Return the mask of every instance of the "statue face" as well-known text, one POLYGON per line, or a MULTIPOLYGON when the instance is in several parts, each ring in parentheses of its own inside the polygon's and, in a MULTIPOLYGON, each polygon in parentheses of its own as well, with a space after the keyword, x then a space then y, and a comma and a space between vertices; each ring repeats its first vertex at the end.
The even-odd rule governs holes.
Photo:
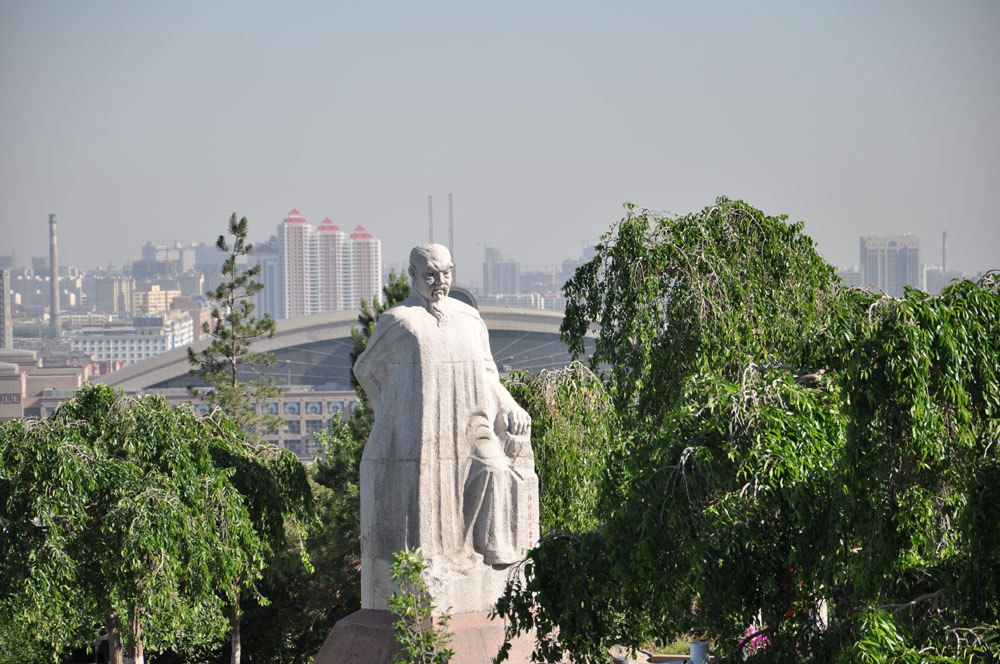
POLYGON ((435 250, 426 256, 417 255, 410 265, 409 272, 414 288, 422 297, 431 302, 437 302, 446 298, 451 286, 453 265, 447 250, 442 248, 442 250, 435 250))

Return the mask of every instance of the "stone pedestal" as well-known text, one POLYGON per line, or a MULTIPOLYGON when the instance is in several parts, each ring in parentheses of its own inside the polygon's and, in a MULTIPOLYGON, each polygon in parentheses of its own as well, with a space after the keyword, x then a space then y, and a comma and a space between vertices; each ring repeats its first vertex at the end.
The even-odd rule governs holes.
MULTIPOLYGON (((338 621, 314 660, 314 664, 391 664, 398 649, 392 630, 394 616, 387 611, 362 609, 338 621)), ((491 664, 503 642, 504 626, 501 620, 488 618, 488 612, 461 613, 452 616, 448 629, 452 636, 449 647, 455 652, 449 664, 491 664)), ((513 664, 529 664, 534 641, 532 635, 522 635, 514 641, 507 661, 513 664)))

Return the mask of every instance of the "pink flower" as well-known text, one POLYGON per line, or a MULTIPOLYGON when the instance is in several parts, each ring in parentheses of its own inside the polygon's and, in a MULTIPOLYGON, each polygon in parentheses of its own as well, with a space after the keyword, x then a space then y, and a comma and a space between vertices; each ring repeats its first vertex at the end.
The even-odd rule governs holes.
POLYGON ((745 655, 752 655, 762 650, 770 644, 770 640, 762 630, 750 625, 745 631, 740 641, 740 645, 745 655))

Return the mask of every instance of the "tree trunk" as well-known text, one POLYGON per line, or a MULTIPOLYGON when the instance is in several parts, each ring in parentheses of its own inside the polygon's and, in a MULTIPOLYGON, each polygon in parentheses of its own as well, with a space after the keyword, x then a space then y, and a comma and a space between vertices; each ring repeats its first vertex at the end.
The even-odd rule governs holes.
POLYGON ((130 621, 131 641, 131 645, 133 664, 144 664, 144 654, 142 640, 141 609, 136 605, 132 610, 132 620, 130 621))
POLYGON ((123 664, 123 651, 121 633, 121 623, 119 615, 114 609, 110 609, 107 613, 106 619, 107 625, 109 656, 109 664, 123 664))
POLYGON ((241 636, 240 632, 241 618, 239 611, 239 600, 238 597, 231 610, 230 625, 231 623, 231 664, 240 664, 241 660, 241 636))

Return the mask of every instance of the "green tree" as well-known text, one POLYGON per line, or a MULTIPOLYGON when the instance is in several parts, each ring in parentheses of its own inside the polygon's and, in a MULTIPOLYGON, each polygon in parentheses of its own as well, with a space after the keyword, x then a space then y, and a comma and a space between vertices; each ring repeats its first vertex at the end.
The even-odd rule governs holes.
POLYGON ((524 564, 525 582, 513 582, 497 607, 514 632, 536 629, 538 658, 553 662, 569 651, 577 662, 605 661, 611 643, 636 647, 694 632, 713 639, 715 654, 728 661, 879 662, 962 662, 988 657, 1000 645, 1000 568, 996 532, 1000 410, 1000 289, 995 278, 957 283, 935 298, 911 290, 901 299, 841 287, 799 225, 765 215, 742 202, 722 198, 702 212, 673 220, 633 210, 603 238, 596 258, 581 268, 566 287, 570 299, 563 334, 579 350, 584 332, 593 322, 601 325, 593 366, 606 366, 621 436, 613 454, 598 527, 547 535, 524 564), (744 649, 748 628, 768 637, 766 648, 744 649))
POLYGON ((193 368, 188 373, 201 379, 209 387, 189 386, 192 395, 221 408, 246 430, 256 434, 273 430, 281 419, 263 412, 262 405, 266 399, 279 397, 283 391, 274 382, 273 377, 261 375, 260 368, 274 364, 274 354, 253 352, 250 345, 258 339, 274 337, 277 322, 266 313, 260 319, 253 315, 255 307, 250 298, 264 289, 263 284, 256 280, 262 270, 259 262, 246 270, 239 269, 238 260, 252 255, 253 245, 246 242, 248 225, 246 217, 238 219, 234 212, 229 221, 229 234, 233 236, 231 245, 222 234, 215 243, 219 250, 228 254, 221 268, 224 279, 217 288, 208 292, 208 297, 215 302, 210 321, 203 322, 202 331, 212 337, 208 345, 199 353, 188 347, 188 359, 193 368), (256 376, 249 381, 241 380, 239 374, 241 370, 256 376))
POLYGON ((258 535, 243 495, 231 480, 232 468, 218 462, 221 455, 249 463, 239 429, 221 414, 199 419, 188 406, 172 409, 161 396, 131 398, 102 385, 87 385, 46 420, 13 420, 0 426, 0 584, 0 602, 5 617, 33 633, 57 655, 65 646, 91 640, 104 631, 110 635, 112 661, 120 664, 124 645, 140 663, 148 646, 156 650, 207 643, 223 631, 222 605, 238 591, 237 578, 259 576, 264 543, 258 535))
POLYGON ((734 380, 750 362, 780 361, 802 369, 811 365, 812 336, 828 316, 837 279, 835 271, 816 252, 813 240, 802 232, 803 222, 788 224, 786 216, 770 217, 742 202, 721 198, 699 213, 676 218, 658 217, 626 205, 627 216, 602 238, 595 257, 581 267, 565 286, 567 304, 562 333, 572 353, 583 354, 585 336, 591 324, 600 323, 600 333, 590 359, 592 368, 608 367, 609 379, 620 412, 656 418, 670 409, 681 395, 686 378, 696 373, 718 372, 734 380))

